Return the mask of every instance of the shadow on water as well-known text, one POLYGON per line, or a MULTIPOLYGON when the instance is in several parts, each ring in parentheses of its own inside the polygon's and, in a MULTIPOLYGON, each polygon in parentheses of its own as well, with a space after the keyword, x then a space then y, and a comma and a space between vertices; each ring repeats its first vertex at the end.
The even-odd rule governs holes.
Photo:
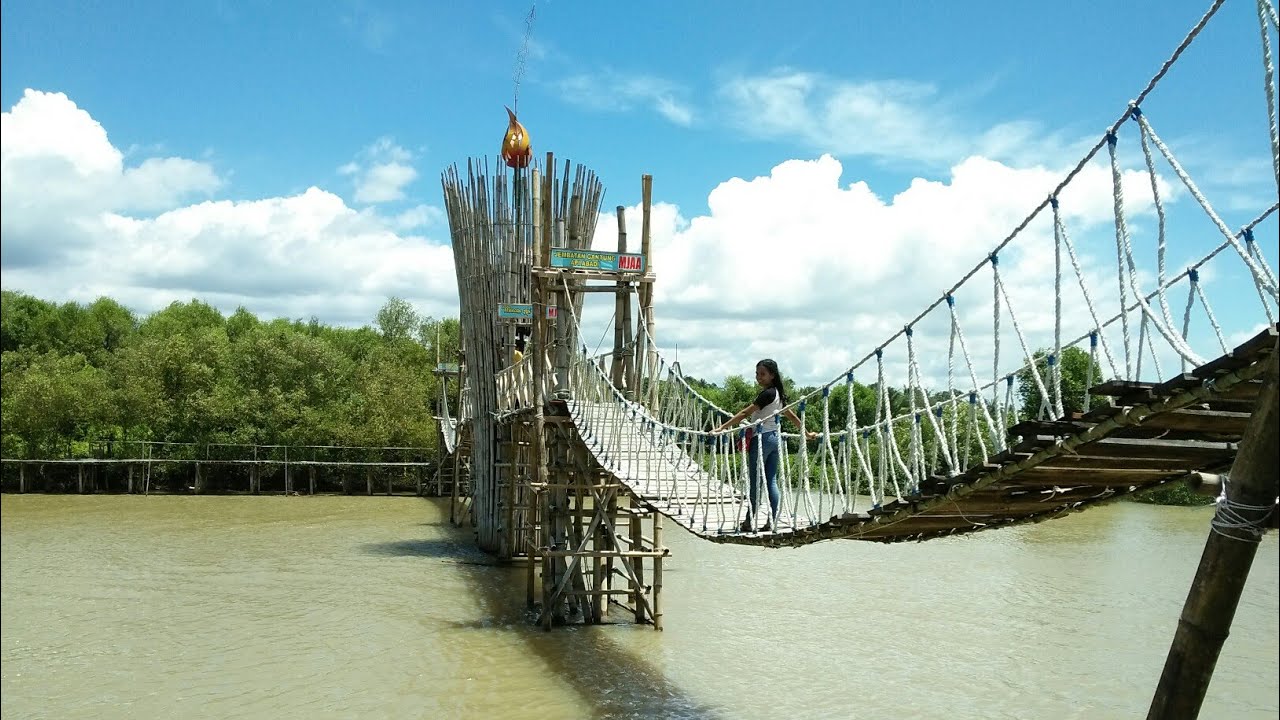
MULTIPOLYGON (((447 537, 369 544, 362 547, 367 554, 391 557, 416 557, 458 564, 475 596, 482 604, 484 620, 454 624, 461 630, 506 630, 519 635, 532 652, 576 691, 591 708, 593 718, 670 718, 707 719, 721 717, 715 709, 701 704, 690 697, 655 664, 619 643, 609 635, 621 633, 656 633, 651 627, 623 624, 595 626, 573 625, 546 631, 536 625, 537 613, 526 609, 526 571, 523 564, 502 564, 476 547, 471 531, 445 523, 433 524, 447 537)), ((623 618, 623 609, 615 605, 610 611, 615 620, 623 618)))

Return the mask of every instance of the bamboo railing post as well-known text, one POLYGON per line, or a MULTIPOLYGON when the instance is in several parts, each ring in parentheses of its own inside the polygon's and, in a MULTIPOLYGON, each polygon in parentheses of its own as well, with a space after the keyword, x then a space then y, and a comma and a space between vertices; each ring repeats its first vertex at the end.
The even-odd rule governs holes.
POLYGON ((1280 487, 1280 472, 1276 460, 1280 445, 1280 425, 1278 421, 1278 378, 1280 358, 1280 340, 1276 341, 1268 360, 1261 391, 1239 447, 1239 452, 1233 465, 1227 490, 1227 502, 1235 504, 1235 512, 1258 527, 1254 530, 1212 528, 1184 606, 1148 715, 1149 720, 1192 719, 1198 716, 1219 655, 1226 639, 1262 535, 1270 516, 1277 512, 1275 503, 1280 487), (1250 508, 1268 508, 1261 512, 1250 508))

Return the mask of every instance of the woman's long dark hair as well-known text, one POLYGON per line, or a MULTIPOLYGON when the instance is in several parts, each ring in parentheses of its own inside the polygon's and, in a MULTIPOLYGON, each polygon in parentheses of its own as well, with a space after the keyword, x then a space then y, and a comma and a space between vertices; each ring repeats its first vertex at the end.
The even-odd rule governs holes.
POLYGON ((770 386, 776 389, 779 397, 784 407, 788 403, 784 388, 783 380, 776 362, 771 359, 763 359, 756 364, 757 368, 762 367, 772 374, 773 380, 770 386))

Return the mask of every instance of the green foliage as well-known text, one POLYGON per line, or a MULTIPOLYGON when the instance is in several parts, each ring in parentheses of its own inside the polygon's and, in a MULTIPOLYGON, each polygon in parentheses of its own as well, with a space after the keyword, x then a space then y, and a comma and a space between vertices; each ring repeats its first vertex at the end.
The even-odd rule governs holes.
POLYGON ((1200 506, 1209 505, 1214 502, 1214 498, 1196 493, 1185 483, 1176 481, 1167 483, 1134 495, 1133 499, 1138 502, 1163 505, 1188 506, 1200 506))
POLYGON ((323 326, 317 319, 262 321, 242 307, 225 319, 217 309, 198 300, 174 303, 140 321, 116 301, 104 297, 88 305, 52 303, 4 290, 0 323, 3 454, 10 457, 60 457, 87 451, 87 441, 101 439, 299 445, 435 446, 434 410, 442 386, 433 373, 437 362, 456 362, 460 328, 456 319, 421 318, 403 299, 391 298, 377 315, 378 329, 323 326))
MULTIPOLYGON (((1073 412, 1082 411, 1084 397, 1088 388, 1103 382, 1099 367, 1093 366, 1092 379, 1090 375, 1091 359, 1088 352, 1076 346, 1063 347, 1060 361, 1062 376, 1062 400, 1064 412, 1069 416, 1073 412)), ((1016 373, 1022 418, 1041 418, 1042 396, 1029 367, 1016 373)), ((1049 351, 1042 349, 1035 352, 1035 367, 1047 391, 1052 392, 1048 362, 1049 351)), ((1046 407, 1045 417, 1052 414, 1046 407)))

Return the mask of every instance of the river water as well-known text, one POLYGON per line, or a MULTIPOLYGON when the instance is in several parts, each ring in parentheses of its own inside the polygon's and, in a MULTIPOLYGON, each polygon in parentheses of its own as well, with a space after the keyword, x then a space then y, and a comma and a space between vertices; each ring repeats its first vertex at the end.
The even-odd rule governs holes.
MULTIPOLYGON (((473 546, 469 533, 449 526, 445 503, 415 498, 5 495, 0 510, 2 533, 0 708, 4 718, 590 718, 633 717, 744 718, 1144 718, 1205 540, 1210 511, 1120 503, 1045 524, 918 544, 886 546, 845 540, 781 551, 714 545, 672 529, 664 592, 666 631, 631 625, 563 628, 547 633, 528 624, 522 568, 495 566, 473 546)), ((1264 540, 1207 696, 1203 718, 1277 718, 1280 658, 1277 541, 1274 532, 1264 540)))

